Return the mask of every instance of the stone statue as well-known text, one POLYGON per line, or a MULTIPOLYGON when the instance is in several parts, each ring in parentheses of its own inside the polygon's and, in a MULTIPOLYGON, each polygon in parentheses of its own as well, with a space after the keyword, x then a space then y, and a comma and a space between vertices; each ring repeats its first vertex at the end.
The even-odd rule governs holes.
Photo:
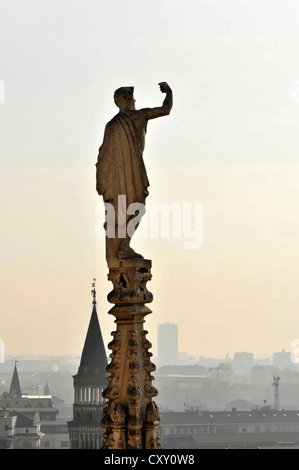
POLYGON ((161 92, 166 94, 162 107, 135 109, 134 87, 123 87, 116 90, 114 94, 114 100, 119 109, 119 113, 106 125, 103 142, 99 149, 98 160, 96 166, 96 187, 98 194, 103 196, 106 210, 106 219, 105 223, 106 235, 106 258, 108 267, 118 266, 120 260, 143 258, 130 247, 130 241, 145 211, 145 201, 148 194, 149 183, 143 159, 143 154, 148 121, 169 114, 172 108, 172 90, 166 82, 159 83, 161 92), (138 210, 138 217, 135 216, 138 210))

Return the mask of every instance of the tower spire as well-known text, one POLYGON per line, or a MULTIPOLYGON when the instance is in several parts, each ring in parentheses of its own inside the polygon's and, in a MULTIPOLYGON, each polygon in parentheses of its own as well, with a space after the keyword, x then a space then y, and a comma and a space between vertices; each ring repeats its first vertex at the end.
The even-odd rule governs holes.
POLYGON ((92 287, 91 294, 92 292, 93 300, 93 305, 96 305, 96 291, 95 286, 96 278, 93 278, 92 287))
POLYGON ((92 284, 92 288, 91 292, 93 300, 92 305, 93 303, 92 313, 83 349, 81 359, 80 366, 78 371, 78 375, 101 376, 106 379, 107 375, 106 373, 107 359, 104 344, 98 318, 96 304, 97 306, 96 298, 95 279, 94 277, 92 284))
POLYGON ((22 393, 20 385, 17 367, 16 365, 18 361, 16 359, 15 361, 15 365, 12 379, 10 387, 9 394, 10 398, 20 398, 22 397, 22 393))

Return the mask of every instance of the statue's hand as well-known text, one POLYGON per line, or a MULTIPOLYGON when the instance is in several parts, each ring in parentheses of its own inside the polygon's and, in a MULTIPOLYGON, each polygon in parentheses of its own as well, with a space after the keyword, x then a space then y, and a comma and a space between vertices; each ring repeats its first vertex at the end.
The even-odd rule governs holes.
POLYGON ((160 84, 159 82, 160 89, 162 93, 168 93, 166 92, 170 91, 170 89, 169 85, 165 82, 161 82, 160 84))

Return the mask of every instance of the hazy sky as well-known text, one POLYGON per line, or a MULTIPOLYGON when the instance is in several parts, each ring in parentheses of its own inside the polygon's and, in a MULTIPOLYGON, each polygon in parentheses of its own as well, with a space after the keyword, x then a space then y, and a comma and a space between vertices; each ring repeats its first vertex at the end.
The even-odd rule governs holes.
POLYGON ((179 327, 179 350, 194 355, 221 357, 239 351, 253 352, 257 356, 289 348, 291 341, 299 336, 298 299, 299 263, 299 54, 299 5, 297 0, 113 0, 0 0, 0 78, 5 94, 0 101, 1 214, 0 335, 9 354, 58 354, 81 353, 91 312, 91 281, 96 277, 98 308, 105 344, 111 340, 110 333, 115 327, 106 298, 113 285, 108 282, 103 240, 96 236, 100 199, 95 190, 95 164, 105 125, 117 112, 113 99, 113 91, 120 86, 135 86, 136 107, 158 106, 164 101, 157 83, 167 81, 175 93, 172 115, 149 123, 144 157, 151 185, 147 203, 203 204, 203 246, 196 250, 185 250, 183 239, 143 239, 137 236, 132 246, 153 262, 153 280, 147 286, 154 296, 153 314, 146 318, 146 326, 156 354, 157 325, 166 321, 177 323, 179 327))

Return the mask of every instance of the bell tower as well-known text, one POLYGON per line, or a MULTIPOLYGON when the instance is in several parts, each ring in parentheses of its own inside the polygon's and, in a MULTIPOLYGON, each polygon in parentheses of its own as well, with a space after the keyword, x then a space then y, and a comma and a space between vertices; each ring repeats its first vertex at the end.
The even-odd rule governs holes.
POLYGON ((100 423, 103 416, 104 399, 102 397, 102 393, 107 384, 107 375, 106 371, 107 359, 96 308, 96 298, 95 279, 93 279, 92 288, 93 305, 92 312, 79 367, 77 374, 73 376, 74 386, 73 420, 68 422, 69 440, 69 445, 70 449, 100 449, 102 445, 102 436, 103 430, 100 423))

